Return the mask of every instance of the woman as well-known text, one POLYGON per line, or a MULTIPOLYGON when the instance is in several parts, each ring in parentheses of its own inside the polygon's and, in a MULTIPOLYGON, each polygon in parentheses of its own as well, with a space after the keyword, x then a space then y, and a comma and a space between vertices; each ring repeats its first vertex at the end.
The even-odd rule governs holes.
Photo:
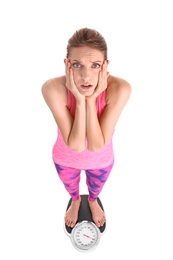
POLYGON ((65 224, 73 228, 78 218, 78 213, 81 199, 79 192, 79 186, 81 169, 86 171, 86 182, 89 192, 88 201, 95 224, 99 227, 103 226, 105 222, 105 214, 97 202, 97 198, 105 183, 113 166, 114 158, 112 138, 116 124, 121 113, 130 96, 131 88, 128 82, 122 79, 110 75, 107 70, 109 62, 107 58, 107 45, 105 40, 101 34, 95 30, 87 28, 82 28, 74 33, 68 42, 66 59, 64 59, 66 74, 46 81, 42 87, 42 93, 45 100, 52 113, 58 128, 58 136, 53 148, 52 154, 54 163, 59 176, 72 199, 71 205, 67 211, 65 217, 65 224))

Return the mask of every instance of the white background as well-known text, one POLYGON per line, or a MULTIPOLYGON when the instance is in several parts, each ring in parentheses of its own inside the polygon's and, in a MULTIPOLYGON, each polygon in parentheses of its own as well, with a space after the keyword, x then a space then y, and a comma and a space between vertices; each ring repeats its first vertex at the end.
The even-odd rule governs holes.
MULTIPOLYGON (((0 2, 0 159, 0 259, 36 260, 41 259, 51 260, 63 258, 72 259, 99 259, 134 260, 173 259, 173 208, 173 183, 172 179, 173 169, 173 140, 172 136, 173 130, 172 118, 173 106, 172 100, 173 76, 173 42, 172 38, 173 24, 171 0, 157 1, 124 0, 114 1, 110 0, 80 1, 76 0, 70 1, 6 0, 0 2), (115 164, 112 173, 100 195, 107 215, 107 229, 95 251, 86 254, 79 252, 74 248, 63 230, 63 220, 65 210, 69 197, 57 175, 51 157, 51 150, 56 137, 56 126, 52 116, 41 95, 41 86, 47 79, 64 74, 64 62, 68 38, 80 27, 89 27, 97 29, 107 40, 110 64, 109 69, 111 74, 125 79, 132 85, 132 93, 129 101, 122 113, 116 128, 114 138, 115 164)), ((81 193, 86 193, 85 178, 82 173, 81 193)))

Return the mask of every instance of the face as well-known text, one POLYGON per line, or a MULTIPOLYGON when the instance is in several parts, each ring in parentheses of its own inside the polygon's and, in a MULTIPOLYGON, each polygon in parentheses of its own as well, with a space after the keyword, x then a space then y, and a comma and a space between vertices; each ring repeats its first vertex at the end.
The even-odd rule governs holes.
POLYGON ((104 61, 104 56, 102 52, 96 49, 95 49, 88 47, 75 47, 70 50, 69 60, 71 64, 72 72, 73 70, 74 80, 75 84, 81 94, 85 96, 89 96, 92 95, 98 83, 99 72, 101 69, 102 65, 104 61))

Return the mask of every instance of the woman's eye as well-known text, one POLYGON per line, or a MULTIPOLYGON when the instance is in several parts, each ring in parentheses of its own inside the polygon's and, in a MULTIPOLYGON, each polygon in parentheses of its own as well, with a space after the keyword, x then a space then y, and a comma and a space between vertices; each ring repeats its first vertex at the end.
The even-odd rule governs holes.
POLYGON ((77 63, 73 63, 73 67, 76 68, 80 68, 81 66, 81 64, 77 63))
POLYGON ((92 66, 92 68, 96 68, 96 69, 100 68, 100 64, 94 63, 92 66))

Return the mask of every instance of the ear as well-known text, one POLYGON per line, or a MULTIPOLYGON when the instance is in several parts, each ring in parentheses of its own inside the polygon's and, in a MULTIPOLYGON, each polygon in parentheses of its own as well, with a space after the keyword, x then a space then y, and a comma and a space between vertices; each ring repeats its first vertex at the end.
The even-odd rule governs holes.
POLYGON ((107 65, 109 65, 110 61, 108 59, 107 61, 107 65))

